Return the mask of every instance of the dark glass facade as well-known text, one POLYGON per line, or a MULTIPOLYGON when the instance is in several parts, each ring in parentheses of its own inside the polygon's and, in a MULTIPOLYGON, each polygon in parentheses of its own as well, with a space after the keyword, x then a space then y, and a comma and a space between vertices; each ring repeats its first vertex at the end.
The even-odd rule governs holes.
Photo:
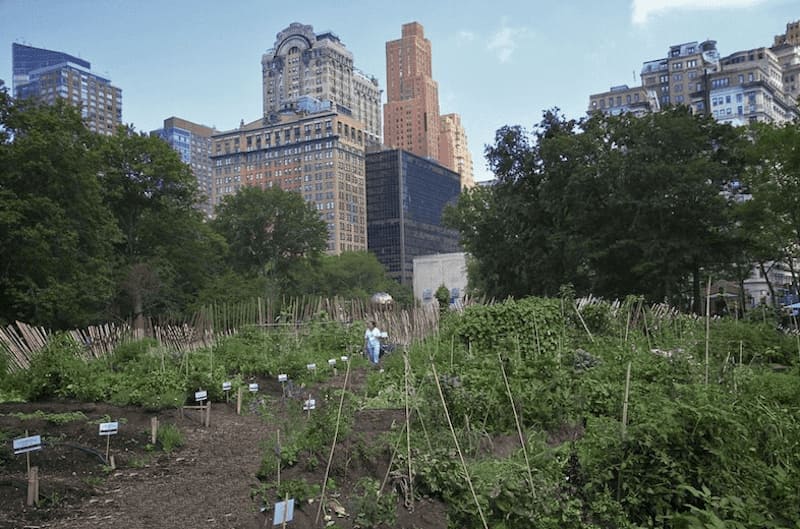
POLYGON ((18 83, 27 81, 29 72, 45 67, 57 65, 68 62, 73 63, 90 70, 91 66, 89 62, 62 52, 32 47, 16 43, 12 43, 12 64, 14 89, 18 83))
POLYGON ((366 154, 367 233, 368 248, 386 268, 390 276, 403 284, 411 285, 413 278, 413 259, 418 256, 461 251, 457 231, 442 227, 441 218, 445 206, 456 201, 460 192, 460 175, 435 162, 398 149, 366 154))

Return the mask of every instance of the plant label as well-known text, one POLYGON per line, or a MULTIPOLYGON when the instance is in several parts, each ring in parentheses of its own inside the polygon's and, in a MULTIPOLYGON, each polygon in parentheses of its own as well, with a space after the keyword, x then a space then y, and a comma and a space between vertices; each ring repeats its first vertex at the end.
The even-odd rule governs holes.
POLYGON ((316 364, 314 363, 311 363, 307 364, 307 370, 310 371, 315 371, 316 369, 316 364))
POLYGON ((278 381, 282 383, 288 381, 288 375, 286 374, 279 374, 278 377, 278 381))
POLYGON ((336 360, 335 358, 333 359, 329 359, 328 362, 329 366, 334 367, 336 364, 336 360))
POLYGON ((105 423, 101 423, 99 426, 99 436, 105 436, 116 435, 118 432, 118 422, 109 422, 105 423))
POLYGON ((310 410, 314 410, 316 406, 315 401, 315 399, 309 399, 304 402, 303 410, 306 411, 310 410))
POLYGON ((197 402, 201 402, 207 400, 207 391, 205 390, 201 390, 203 391, 199 391, 195 392, 195 399, 197 402))
POLYGON ((348 360, 348 356, 341 356, 340 358, 342 362, 347 362, 348 360))
POLYGON ((276 502, 273 519, 273 525, 281 525, 286 522, 289 522, 293 520, 294 503, 295 499, 290 499, 287 501, 276 502))
POLYGON ((42 448, 41 436, 39 435, 21 438, 15 439, 14 438, 13 443, 14 454, 16 455, 34 451, 41 450, 42 448))
POLYGON ((253 383, 249 384, 248 388, 251 393, 255 393, 259 391, 259 385, 256 383, 253 383))
POLYGON ((225 391, 230 391, 232 388, 232 383, 230 382, 223 382, 222 385, 222 390, 225 391))

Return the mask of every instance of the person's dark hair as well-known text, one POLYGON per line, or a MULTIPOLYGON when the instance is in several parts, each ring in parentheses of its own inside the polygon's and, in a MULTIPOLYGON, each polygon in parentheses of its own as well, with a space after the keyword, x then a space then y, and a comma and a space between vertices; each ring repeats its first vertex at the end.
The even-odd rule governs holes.
POLYGON ((370 320, 370 322, 369 322, 371 326, 374 326, 372 327, 376 326, 376 322, 374 320, 370 320))

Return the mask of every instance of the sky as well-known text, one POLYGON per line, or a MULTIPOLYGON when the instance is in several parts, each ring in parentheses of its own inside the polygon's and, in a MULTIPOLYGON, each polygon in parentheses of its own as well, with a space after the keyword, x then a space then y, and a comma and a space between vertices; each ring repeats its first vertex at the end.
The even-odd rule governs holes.
POLYGON ((233 0, 226 2, 203 0, 0 0, 0 78, 11 87, 11 44, 15 42, 68 53, 92 62, 92 71, 111 80, 123 93, 123 121, 144 132, 160 128, 171 115, 227 131, 262 116, 261 55, 274 46, 276 34, 293 22, 312 25, 316 32, 333 31, 353 54, 355 67, 377 78, 385 91, 385 42, 400 38, 402 23, 421 22, 432 45, 433 77, 438 83, 441 114, 459 112, 466 131, 477 181, 492 178, 484 157, 485 146, 493 144, 496 130, 505 125, 521 125, 529 130, 541 120, 543 111, 557 107, 569 118, 584 117, 590 95, 619 84, 638 85, 642 62, 665 57, 670 45, 714 39, 721 55, 772 44, 774 35, 784 33, 787 22, 800 19, 799 0, 506 0, 499 2, 471 0, 325 0, 233 0))

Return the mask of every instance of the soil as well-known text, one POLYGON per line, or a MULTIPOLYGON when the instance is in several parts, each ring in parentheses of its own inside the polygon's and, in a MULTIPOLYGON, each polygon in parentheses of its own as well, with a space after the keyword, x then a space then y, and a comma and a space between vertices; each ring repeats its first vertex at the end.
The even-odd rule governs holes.
MULTIPOLYGON (((119 408, 107 404, 60 401, 0 405, 0 529, 35 528, 71 529, 88 528, 230 528, 243 529, 272 527, 274 505, 264 505, 255 491, 261 484, 256 476, 265 450, 273 448, 277 425, 300 397, 284 399, 279 383, 260 379, 260 399, 273 405, 271 422, 256 413, 255 403, 243 407, 242 414, 237 416, 235 403, 213 403, 209 428, 201 424, 198 410, 164 410, 152 414, 138 408, 119 408), (30 454, 30 464, 39 468, 40 500, 38 506, 26 507, 26 455, 13 455, 11 440, 25 435, 26 429, 30 435, 42 435, 44 448, 30 454), (152 416, 157 416, 160 425, 173 424, 183 433, 184 445, 168 454, 150 443, 150 428, 152 416), (105 462, 106 438, 98 435, 99 422, 120 421, 118 434, 110 438, 110 453, 117 466, 112 470, 105 462), (59 425, 42 418, 22 418, 17 414, 32 414, 39 410, 47 414, 81 412, 86 416, 59 425)), ((382 433, 405 420, 402 410, 365 410, 357 412, 350 435, 338 440, 329 474, 336 479, 337 490, 326 497, 336 501, 348 514, 338 518, 331 509, 324 510, 339 529, 354 528, 355 484, 364 476, 383 482, 392 455, 375 442, 382 433)), ((446 506, 436 500, 422 497, 408 506, 402 493, 398 495, 395 528, 445 529, 447 525, 446 506)), ((324 518, 315 524, 318 501, 295 504, 294 519, 286 527, 298 529, 326 526, 324 518)), ((313 469, 301 464, 285 470, 282 477, 322 485, 327 461, 323 460, 313 469)), ((340 374, 325 383, 302 391, 321 395, 327 389, 342 386, 345 375, 340 374)), ((352 374, 350 391, 359 392, 367 373, 358 370, 352 374)), ((334 404, 317 400, 322 406, 334 404)))

